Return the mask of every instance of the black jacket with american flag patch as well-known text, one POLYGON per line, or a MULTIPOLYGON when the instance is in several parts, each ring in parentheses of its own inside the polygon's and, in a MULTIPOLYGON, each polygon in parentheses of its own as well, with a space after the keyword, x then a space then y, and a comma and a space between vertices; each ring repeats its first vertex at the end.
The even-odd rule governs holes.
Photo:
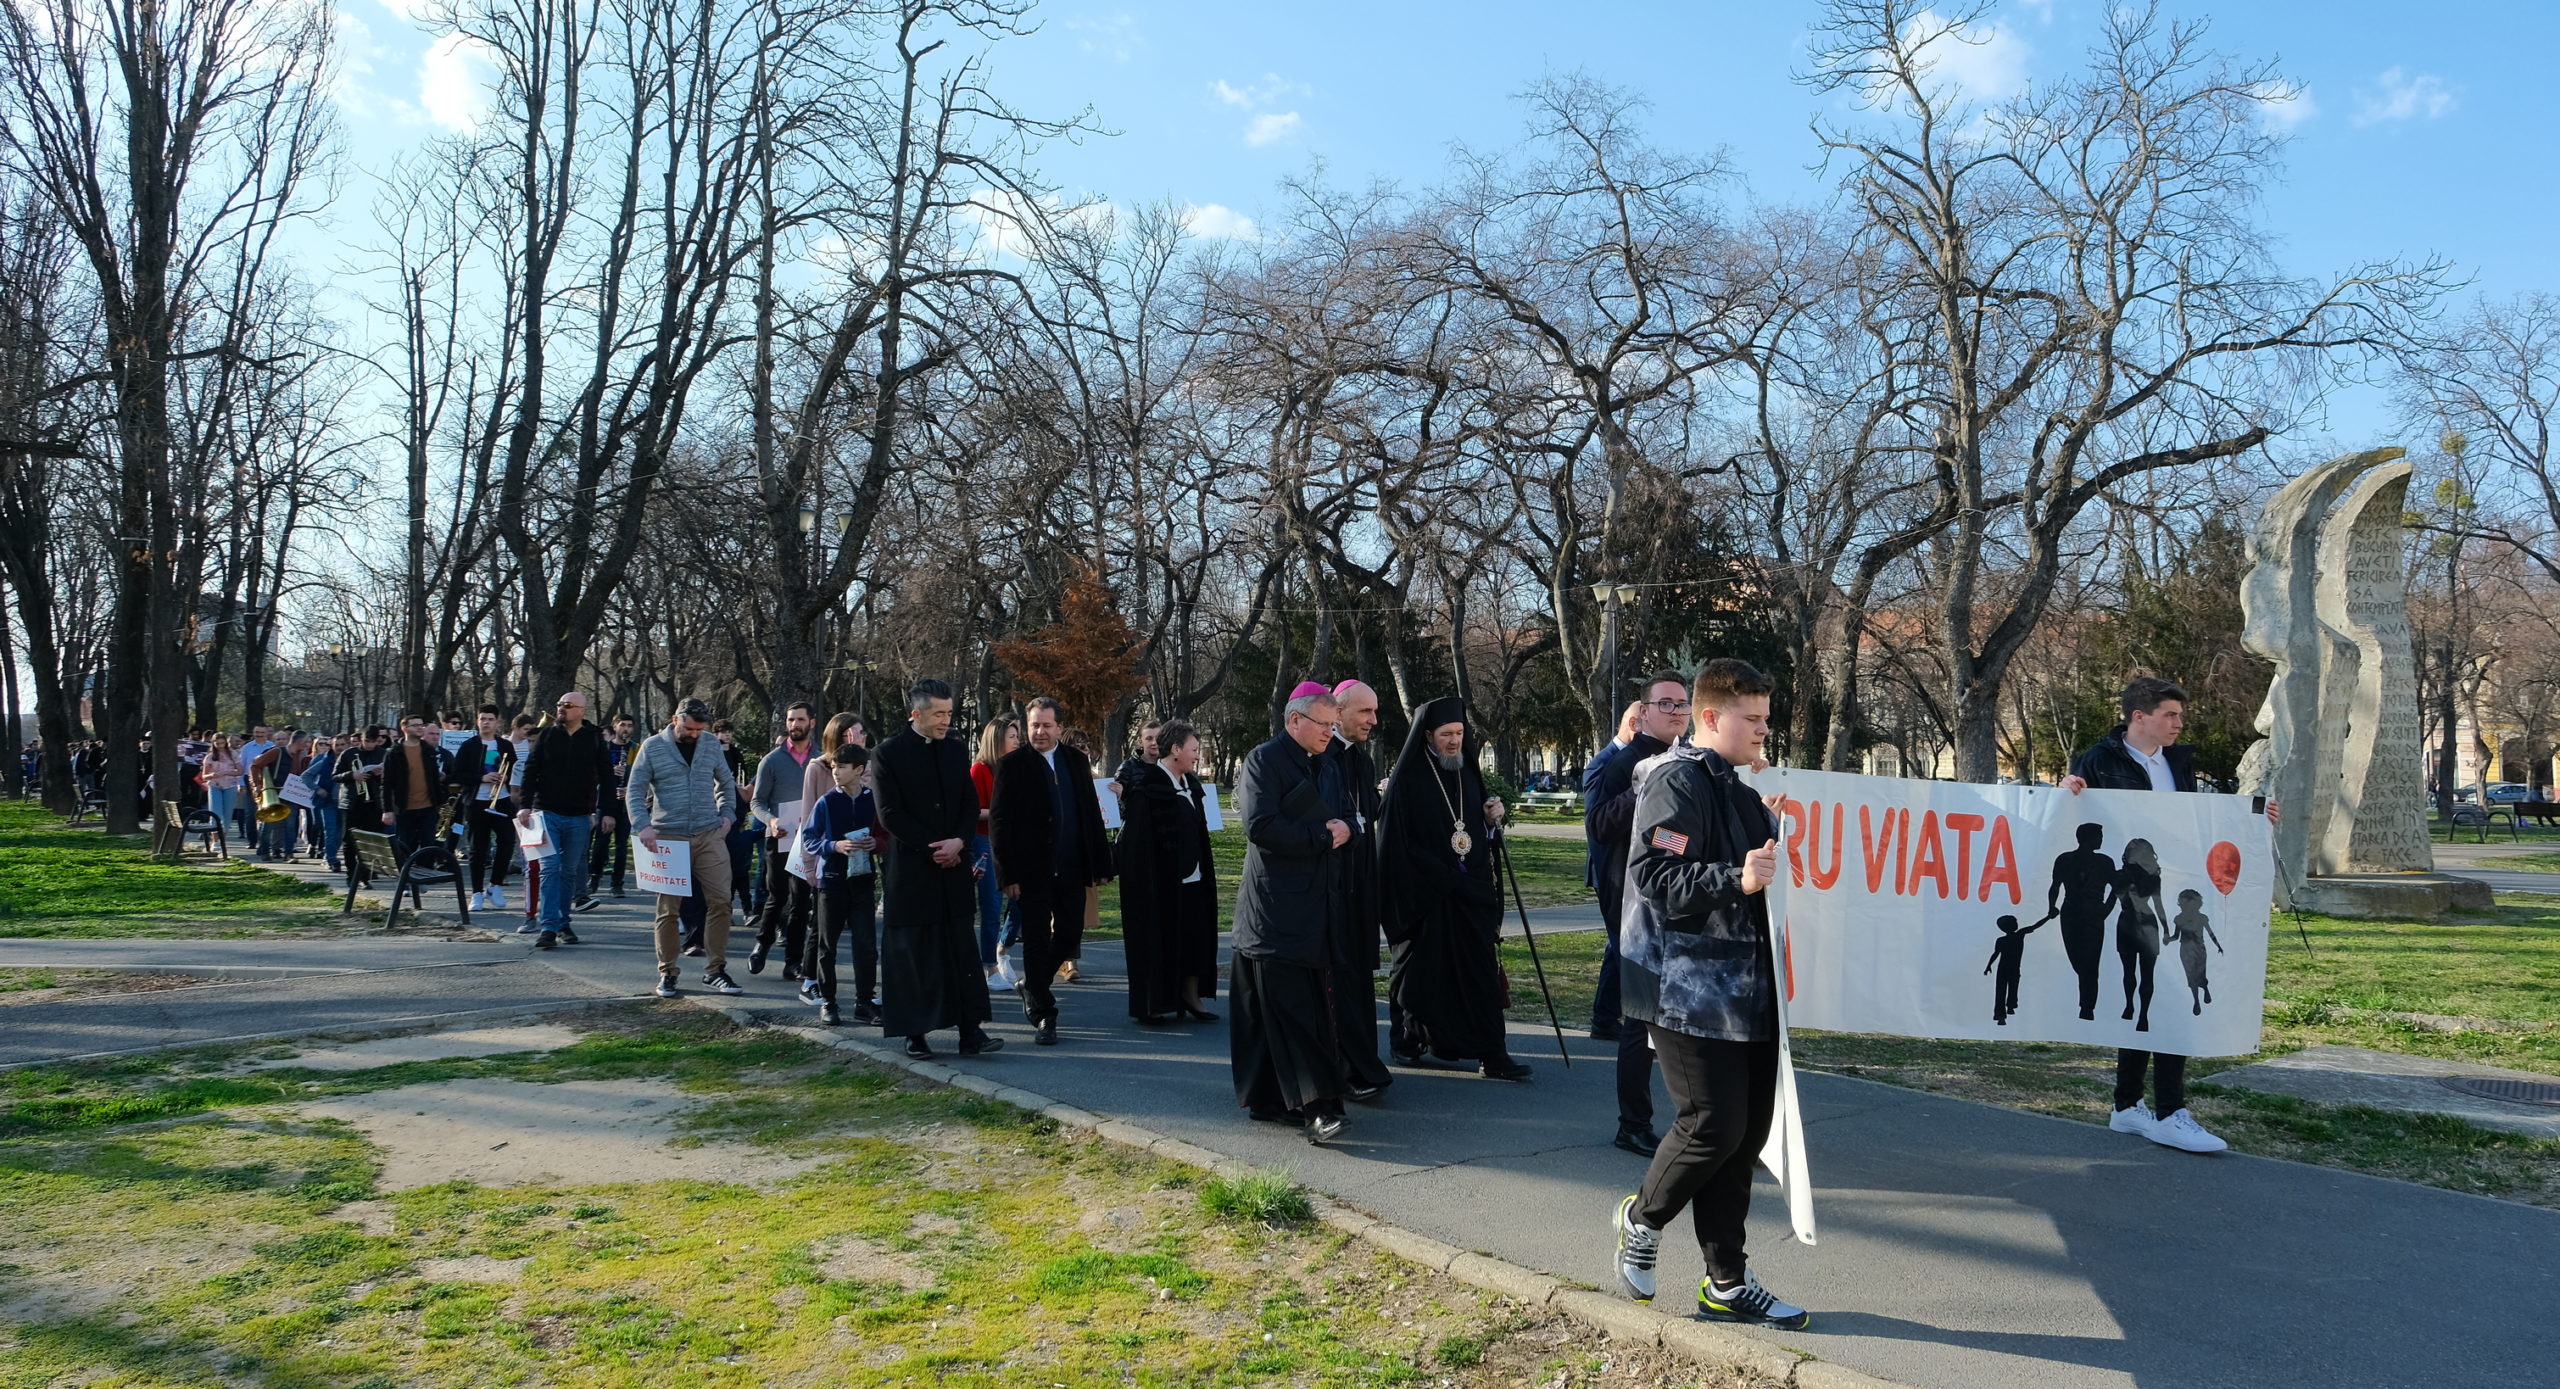
POLYGON ((1777 1025, 1766 894, 1744 894, 1741 863, 1747 852, 1771 840, 1776 828, 1759 794, 1739 780, 1732 765, 1712 750, 1682 745, 1643 761, 1636 770, 1636 795, 1621 933, 1624 1015, 1689 1035, 1733 1041, 1775 1040, 1777 1025))

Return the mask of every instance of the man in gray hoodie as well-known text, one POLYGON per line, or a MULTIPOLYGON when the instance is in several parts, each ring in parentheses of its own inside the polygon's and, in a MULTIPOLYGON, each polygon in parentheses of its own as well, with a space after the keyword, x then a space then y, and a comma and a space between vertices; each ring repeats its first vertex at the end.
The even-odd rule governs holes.
MULTIPOLYGON (((700 698, 687 698, 679 706, 666 729, 644 741, 631 762, 626 794, 635 838, 653 854, 670 840, 689 843, 693 882, 706 907, 704 986, 716 992, 733 995, 743 992, 725 970, 725 951, 732 920, 730 866, 726 835, 738 812, 738 789, 720 745, 704 737, 712 712, 700 698)), ((655 915, 655 945, 660 997, 677 997, 681 913, 686 896, 658 893, 655 915)))

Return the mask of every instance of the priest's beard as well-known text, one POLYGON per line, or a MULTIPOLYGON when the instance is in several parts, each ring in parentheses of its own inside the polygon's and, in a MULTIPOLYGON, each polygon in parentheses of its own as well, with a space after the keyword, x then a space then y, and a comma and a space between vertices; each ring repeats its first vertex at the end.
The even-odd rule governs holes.
POLYGON ((1453 772, 1460 770, 1463 764, 1463 754, 1444 754, 1434 752, 1434 756, 1442 770, 1453 772))

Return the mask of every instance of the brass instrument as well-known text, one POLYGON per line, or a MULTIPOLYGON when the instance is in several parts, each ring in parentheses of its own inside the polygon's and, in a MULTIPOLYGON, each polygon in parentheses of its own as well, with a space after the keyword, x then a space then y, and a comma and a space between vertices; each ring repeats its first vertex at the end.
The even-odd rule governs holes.
POLYGON ((292 817, 294 807, 281 799, 274 766, 270 765, 261 778, 258 793, 258 805, 254 818, 260 823, 278 823, 292 817))

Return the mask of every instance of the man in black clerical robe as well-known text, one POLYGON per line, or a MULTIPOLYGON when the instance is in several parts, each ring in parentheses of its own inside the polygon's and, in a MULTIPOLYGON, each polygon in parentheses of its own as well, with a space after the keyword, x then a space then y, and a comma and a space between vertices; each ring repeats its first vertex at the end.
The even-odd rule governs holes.
POLYGON ((1147 1025, 1163 1025, 1184 1018, 1205 1023, 1217 1019, 1201 1005, 1215 996, 1217 963, 1217 911, 1215 866, 1205 811, 1206 787, 1192 770, 1200 753, 1197 735, 1187 723, 1177 720, 1161 727, 1171 735, 1154 761, 1134 759, 1120 771, 1123 826, 1116 848, 1131 1017, 1147 1025))
POLYGON ((1354 679, 1334 687, 1340 723, 1326 756, 1336 763, 1352 817, 1350 911, 1335 942, 1335 963, 1347 986, 1335 992, 1335 1015, 1350 1098, 1370 1100, 1394 1080, 1378 1049, 1376 1005, 1372 988, 1349 983, 1373 979, 1380 964, 1381 907, 1378 883, 1377 830, 1381 807, 1380 778, 1370 750, 1380 702, 1372 687, 1354 679))
POLYGON ((920 680, 909 695, 909 726, 883 743, 871 759, 877 815, 892 840, 882 858, 883 892, 881 973, 883 1033, 906 1039, 906 1055, 919 1059, 933 1056, 925 1034, 956 1026, 963 1055, 995 1052, 1003 1043, 982 1029, 993 1013, 975 943, 976 890, 968 849, 977 821, 977 799, 963 745, 948 737, 953 702, 950 688, 940 680, 920 680))
POLYGON ((1334 962, 1334 941, 1349 910, 1348 823, 1337 766, 1322 755, 1334 732, 1338 705, 1322 686, 1301 686, 1285 706, 1283 734, 1247 753, 1239 772, 1239 809, 1249 841, 1233 919, 1234 954, 1230 980, 1231 1059, 1238 1103, 1258 1120, 1301 1123, 1310 1142, 1324 1142, 1342 1132, 1345 1085, 1332 994, 1345 986, 1368 989, 1367 977, 1346 982, 1334 962))
POLYGON ((1499 805, 1487 796, 1478 766, 1479 746, 1457 697, 1443 697, 1420 707, 1386 786, 1379 836, 1379 881, 1385 924, 1395 951, 1390 990, 1393 1053, 1402 1065, 1473 1061, 1482 1075, 1504 1080, 1526 1080, 1532 1069, 1508 1054, 1504 1012, 1507 989, 1497 952, 1503 902, 1491 830, 1499 805))

